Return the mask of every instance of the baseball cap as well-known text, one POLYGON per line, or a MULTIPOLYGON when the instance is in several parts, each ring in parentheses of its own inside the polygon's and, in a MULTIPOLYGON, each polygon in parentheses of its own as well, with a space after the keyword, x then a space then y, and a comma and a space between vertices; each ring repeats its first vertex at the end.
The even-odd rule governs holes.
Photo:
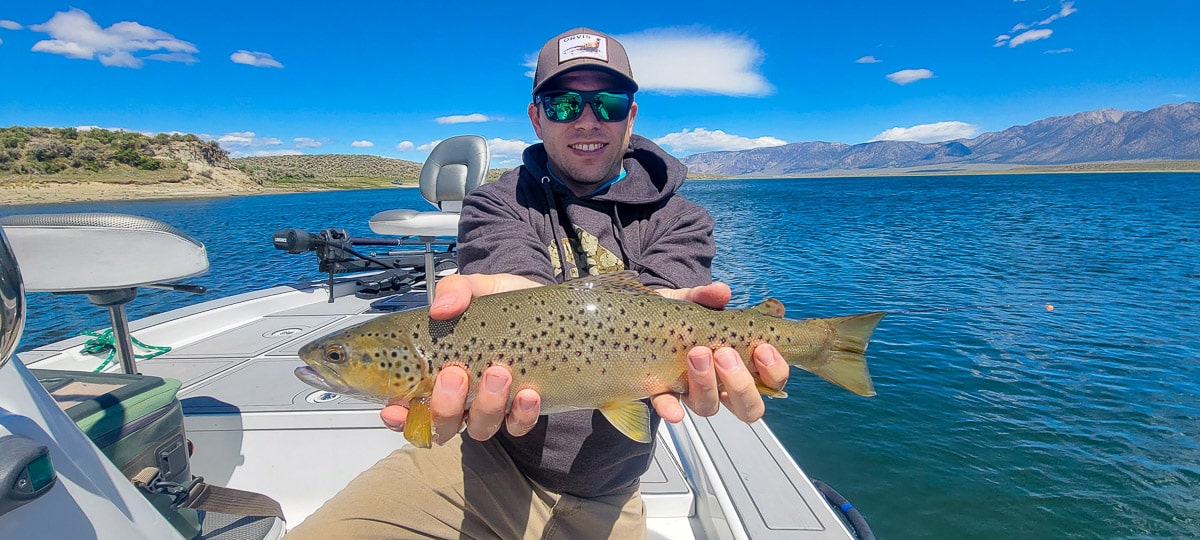
POLYGON ((609 72, 625 82, 629 91, 636 92, 639 88, 633 78, 628 58, 623 46, 616 40, 601 32, 587 28, 577 28, 563 33, 545 43, 540 52, 535 73, 533 92, 536 95, 543 85, 556 76, 575 69, 595 69, 609 72))

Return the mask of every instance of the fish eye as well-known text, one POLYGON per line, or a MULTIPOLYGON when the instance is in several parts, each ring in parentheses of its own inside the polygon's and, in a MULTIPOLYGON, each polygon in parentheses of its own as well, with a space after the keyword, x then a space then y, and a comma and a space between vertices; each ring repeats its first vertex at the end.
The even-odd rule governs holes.
POLYGON ((343 363, 347 358, 347 354, 343 346, 339 345, 331 345, 325 349, 325 358, 332 363, 343 363))

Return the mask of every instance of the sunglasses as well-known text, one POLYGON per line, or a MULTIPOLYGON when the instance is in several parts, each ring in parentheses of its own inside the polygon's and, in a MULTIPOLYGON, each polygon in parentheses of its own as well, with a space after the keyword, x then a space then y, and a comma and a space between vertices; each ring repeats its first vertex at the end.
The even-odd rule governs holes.
POLYGON ((620 122, 625 120, 629 114, 632 102, 632 94, 625 92, 599 91, 555 91, 538 94, 534 101, 542 106, 548 119, 553 122, 565 123, 574 121, 582 114, 584 102, 590 105, 597 119, 607 122, 620 122))

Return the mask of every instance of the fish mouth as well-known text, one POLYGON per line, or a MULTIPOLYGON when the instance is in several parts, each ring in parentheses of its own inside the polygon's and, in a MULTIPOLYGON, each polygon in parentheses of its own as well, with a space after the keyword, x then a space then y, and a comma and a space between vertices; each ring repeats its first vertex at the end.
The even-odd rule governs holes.
POLYGON ((294 373, 296 377, 305 383, 313 387, 318 389, 345 395, 351 395, 356 392, 339 377, 335 374, 326 370, 322 370, 310 365, 306 365, 295 369, 294 373))

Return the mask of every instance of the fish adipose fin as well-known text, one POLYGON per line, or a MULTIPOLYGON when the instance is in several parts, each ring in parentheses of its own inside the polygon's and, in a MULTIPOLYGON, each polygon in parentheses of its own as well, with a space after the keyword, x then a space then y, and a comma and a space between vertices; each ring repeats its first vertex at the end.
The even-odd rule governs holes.
POLYGON ((411 399, 409 406, 409 411, 405 422, 403 434, 408 441, 419 448, 430 448, 432 444, 432 423, 429 405, 429 396, 411 399))
POLYGON ((833 343, 822 355, 815 368, 809 369, 815 374, 854 393, 864 396, 872 396, 876 395, 868 370, 864 354, 871 336, 877 324, 886 315, 885 311, 827 319, 835 334, 833 343))
POLYGON ((778 300, 774 298, 768 298, 759 304, 751 308, 750 311, 762 315, 778 318, 783 318, 786 312, 785 306, 778 300))
POLYGON ((651 443, 649 408, 641 401, 631 401, 633 402, 607 403, 598 408, 606 419, 620 432, 636 442, 651 443))
POLYGON ((613 272, 596 276, 587 276, 567 281, 559 285, 577 290, 594 290, 609 293, 615 293, 637 295, 649 295, 660 296, 658 292, 646 286, 637 280, 637 273, 633 271, 627 271, 613 272))

